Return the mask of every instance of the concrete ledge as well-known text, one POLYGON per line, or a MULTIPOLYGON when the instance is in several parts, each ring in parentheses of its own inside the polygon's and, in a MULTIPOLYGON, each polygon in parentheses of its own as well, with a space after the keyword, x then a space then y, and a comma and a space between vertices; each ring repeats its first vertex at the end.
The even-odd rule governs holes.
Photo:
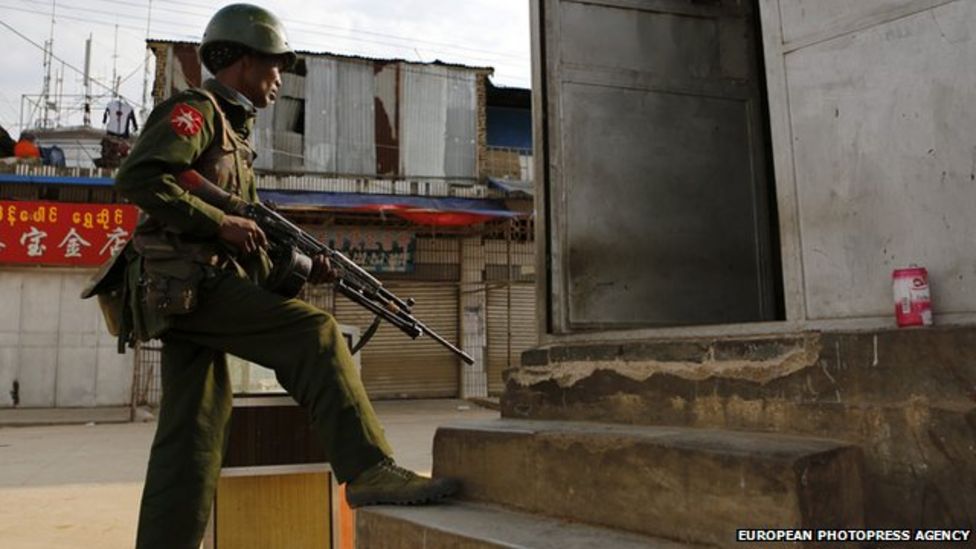
POLYGON ((494 506, 464 503, 422 507, 367 507, 357 511, 357 548, 362 549, 406 549, 446 547, 470 549, 494 548, 571 549, 615 548, 622 549, 691 549, 699 546, 684 544, 515 512, 494 506))
POLYGON ((569 422, 500 420, 441 427, 434 439, 434 475, 461 477, 463 485, 462 499, 499 504, 526 511, 685 542, 736 548, 735 531, 742 528, 858 528, 863 526, 861 449, 834 440, 727 431, 569 422))
POLYGON ((34 426, 72 424, 103 423, 124 423, 130 421, 131 411, 130 407, 94 407, 92 408, 8 408, 0 409, 0 426, 34 426))
POLYGON ((872 528, 955 528, 976 524, 976 491, 958 488, 976 485, 976 326, 941 326, 921 329, 814 332, 802 334, 611 343, 604 342, 555 344, 523 353, 523 365, 510 374, 502 402, 502 416, 512 418, 603 422, 756 431, 841 439, 860 446, 865 454, 866 523, 872 528))

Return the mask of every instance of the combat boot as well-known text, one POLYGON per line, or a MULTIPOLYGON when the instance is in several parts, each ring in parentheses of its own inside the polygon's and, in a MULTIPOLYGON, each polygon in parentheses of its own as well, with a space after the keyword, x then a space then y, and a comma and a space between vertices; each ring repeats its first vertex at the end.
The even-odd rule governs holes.
POLYGON ((439 478, 433 479, 421 476, 397 465, 391 460, 384 460, 365 471, 346 485, 346 500, 351 507, 385 504, 416 505, 434 502, 454 494, 459 489, 459 482, 452 478, 439 478))

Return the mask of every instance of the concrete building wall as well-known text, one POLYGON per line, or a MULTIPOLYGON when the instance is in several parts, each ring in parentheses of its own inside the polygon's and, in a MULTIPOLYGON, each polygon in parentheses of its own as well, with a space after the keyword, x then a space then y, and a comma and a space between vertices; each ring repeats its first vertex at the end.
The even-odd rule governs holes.
POLYGON ((764 0, 760 1, 784 259, 788 319, 806 321, 874 318, 876 323, 892 322, 891 271, 915 263, 929 268, 935 310, 945 320, 976 312, 976 256, 968 252, 976 226, 976 130, 976 4, 970 1, 920 0, 764 0))
MULTIPOLYGON (((894 327, 891 271, 916 264, 929 269, 936 323, 976 322, 976 255, 968 253, 976 221, 970 213, 976 205, 976 90, 976 3, 968 0, 753 0, 758 8, 768 109, 783 287, 784 320, 690 327, 613 330, 616 337, 632 338, 714 333, 733 334, 844 327, 894 327)), ((565 89, 546 81, 547 71, 566 70, 567 63, 541 47, 539 29, 548 24, 552 43, 574 44, 578 37, 560 23, 554 7, 565 4, 577 9, 579 1, 534 1, 534 62, 540 68, 544 50, 550 65, 534 72, 534 104, 538 113, 550 108, 549 127, 535 120, 535 142, 551 154, 535 156, 544 181, 539 184, 539 271, 551 273, 538 292, 540 306, 550 300, 539 320, 544 340, 599 338, 599 332, 564 331, 558 321, 566 316, 562 270, 568 261, 560 242, 561 188, 547 188, 566 176, 558 158, 568 139, 585 139, 585 133, 552 131, 552 120, 561 120, 565 89)), ((664 0, 648 0, 647 4, 626 3, 636 24, 640 12, 655 13, 656 8, 699 10, 664 0)))
POLYGON ((0 272, 0 407, 13 407, 16 393, 19 407, 81 407, 125 405, 129 403, 132 377, 132 353, 121 355, 116 353, 116 339, 105 329, 96 300, 82 300, 78 297, 92 270, 25 269, 7 269, 0 272))

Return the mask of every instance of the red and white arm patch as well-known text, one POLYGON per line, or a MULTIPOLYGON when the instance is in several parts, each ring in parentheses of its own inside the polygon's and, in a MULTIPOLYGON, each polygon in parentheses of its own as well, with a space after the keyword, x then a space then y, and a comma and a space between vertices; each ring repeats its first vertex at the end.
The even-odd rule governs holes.
POLYGON ((179 103, 173 109, 170 116, 170 124, 175 133, 181 136, 190 137, 199 133, 203 125, 203 116, 198 110, 186 103, 179 103))

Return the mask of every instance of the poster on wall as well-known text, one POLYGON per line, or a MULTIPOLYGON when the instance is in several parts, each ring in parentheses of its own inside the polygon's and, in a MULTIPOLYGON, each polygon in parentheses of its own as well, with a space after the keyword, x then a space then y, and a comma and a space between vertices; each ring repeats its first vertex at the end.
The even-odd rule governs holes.
POLYGON ((98 266, 123 247, 132 235, 138 220, 138 209, 133 205, 76 203, 32 201, 0 201, 0 264, 62 266, 98 266))
POLYGON ((406 273, 413 272, 416 246, 416 238, 414 234, 406 231, 391 231, 368 229, 340 229, 331 228, 323 230, 312 229, 311 232, 324 243, 341 252, 367 271, 374 273, 406 273))

